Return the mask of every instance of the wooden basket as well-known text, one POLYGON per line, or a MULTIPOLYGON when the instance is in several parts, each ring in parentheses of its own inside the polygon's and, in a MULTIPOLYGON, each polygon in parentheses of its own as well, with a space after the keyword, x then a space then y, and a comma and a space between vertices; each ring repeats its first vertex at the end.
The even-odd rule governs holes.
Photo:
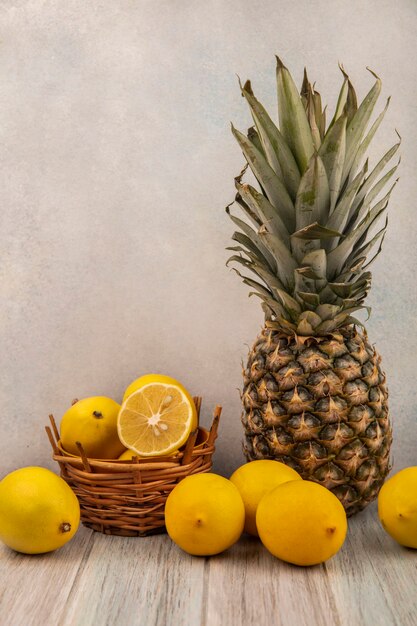
MULTIPOLYGON (((217 406, 214 412, 214 416, 210 431, 200 427, 191 433, 184 447, 173 456, 144 459, 135 458, 131 461, 88 459, 81 445, 77 444, 81 455, 75 456, 67 453, 62 447, 54 417, 50 415, 51 427, 45 426, 53 451, 53 459, 59 463, 62 478, 70 485, 79 500, 81 512, 81 520, 84 525, 104 534, 131 536, 144 536, 165 531, 164 511, 166 499, 176 484, 188 475, 207 472, 211 470, 217 432, 222 407, 217 406), (202 438, 202 443, 196 445, 197 437, 202 438)), ((194 397, 198 415, 200 415, 201 397, 194 397)))

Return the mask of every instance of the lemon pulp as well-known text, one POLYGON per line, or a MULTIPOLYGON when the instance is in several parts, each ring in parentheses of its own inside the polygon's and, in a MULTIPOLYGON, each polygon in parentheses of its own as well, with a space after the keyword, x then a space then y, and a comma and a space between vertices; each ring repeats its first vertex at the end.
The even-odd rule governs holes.
POLYGON ((197 427, 197 415, 195 406, 191 397, 178 382, 162 382, 158 381, 145 384, 126 396, 118 416, 118 435, 124 446, 139 455, 144 457, 165 455, 179 448, 187 439, 191 431, 197 427))

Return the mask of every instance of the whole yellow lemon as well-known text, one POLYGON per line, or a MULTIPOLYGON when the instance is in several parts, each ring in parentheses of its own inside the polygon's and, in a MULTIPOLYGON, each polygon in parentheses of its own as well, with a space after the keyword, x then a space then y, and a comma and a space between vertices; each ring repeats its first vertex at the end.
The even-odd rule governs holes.
POLYGON ((52 472, 42 467, 25 467, 9 473, 0 483, 0 539, 9 547, 19 552, 30 554, 36 554, 56 550, 68 542, 76 532, 80 522, 80 509, 78 501, 74 493, 64 480, 52 472))
POLYGON ((309 481, 297 480, 282 484, 265 495, 260 502, 257 510, 256 521, 259 534, 262 542, 271 553, 282 560, 298 565, 305 566, 314 565, 325 561, 337 553, 343 544, 347 530, 347 520, 345 511, 338 498, 323 486, 309 481))
POLYGON ((76 443, 77 441, 81 443, 87 457, 99 459, 117 459, 126 447, 120 442, 117 431, 117 418, 120 405, 110 398, 99 396, 86 398, 78 401, 70 407, 62 417, 60 429, 60 437, 63 448, 71 454, 80 455, 76 443))
POLYGON ((272 460, 255 460, 241 466, 234 472, 230 478, 231 482, 237 487, 243 500, 245 508, 245 522, 244 531, 258 537, 256 523, 256 511, 259 503, 263 496, 274 488, 283 483, 293 480, 301 480, 301 476, 292 468, 280 462, 272 460))
POLYGON ((404 546, 417 549, 417 466, 406 468, 400 471, 385 482, 380 491, 378 497, 378 514, 382 525, 388 534, 399 543, 404 546))
POLYGON ((167 498, 165 510, 165 519, 167 531, 171 539, 188 554, 205 556, 217 554, 222 552, 234 544, 239 538, 243 530, 244 522, 244 505, 238 490, 229 480, 213 473, 206 473, 188 476, 177 485, 167 498))

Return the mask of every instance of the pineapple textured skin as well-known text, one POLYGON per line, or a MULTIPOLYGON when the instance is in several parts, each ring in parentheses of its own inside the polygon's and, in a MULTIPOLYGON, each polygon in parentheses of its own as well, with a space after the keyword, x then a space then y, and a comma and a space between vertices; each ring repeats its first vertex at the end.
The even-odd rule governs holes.
POLYGON ((242 422, 245 430, 244 452, 248 461, 269 458, 284 462, 299 472, 302 478, 318 482, 330 490, 340 499, 348 515, 358 512, 376 497, 390 468, 389 456, 392 434, 388 414, 388 394, 379 356, 364 334, 351 328, 326 338, 291 337, 266 326, 252 347, 244 373, 243 406, 242 422))

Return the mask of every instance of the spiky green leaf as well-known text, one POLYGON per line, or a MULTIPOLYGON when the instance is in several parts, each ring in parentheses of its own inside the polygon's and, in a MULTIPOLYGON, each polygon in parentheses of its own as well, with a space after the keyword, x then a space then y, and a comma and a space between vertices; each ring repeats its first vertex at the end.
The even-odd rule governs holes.
POLYGON ((256 98, 253 93, 250 82, 248 80, 242 88, 242 94, 248 102, 257 130, 262 142, 265 154, 270 165, 280 177, 285 185, 289 194, 294 201, 300 180, 300 175, 297 164, 292 153, 280 131, 273 122, 263 106, 256 98))
MULTIPOLYGON (((345 77, 341 89, 339 93, 338 100, 336 106, 335 113, 329 125, 329 129, 331 128, 343 113, 345 111, 345 107, 347 99, 348 89, 348 80, 346 76, 345 77)), ((344 69, 343 72, 344 74, 344 69)))
POLYGON ((260 226, 265 225, 269 231, 281 238, 288 248, 290 243, 289 233, 285 224, 281 218, 279 211, 270 203, 266 197, 251 186, 247 184, 242 184, 236 181, 236 186, 240 194, 245 202, 256 215, 260 218, 261 222, 260 226))
POLYGON ((315 222, 305 227, 300 230, 296 231, 291 237, 293 239, 318 240, 316 239, 324 240, 335 237, 339 238, 344 236, 340 232, 326 227, 315 222))
POLYGON ((253 126, 248 129, 247 133, 247 137, 249 140, 262 155, 266 158, 267 158, 264 148, 262 144, 261 139, 256 129, 253 126))
MULTIPOLYGON (((235 201, 239 206, 248 218, 253 225, 258 229, 263 223, 255 211, 253 211, 243 199, 238 192, 235 197, 235 201)), ((228 207, 232 206, 232 202, 228 207)))
POLYGON ((328 131, 325 136, 322 144, 320 148, 319 153, 326 171, 329 185, 330 197, 330 203, 329 212, 332 212, 336 204, 339 194, 341 186, 342 176, 345 158, 346 142, 346 129, 347 117, 344 113, 337 120, 333 126, 328 131))
POLYGON ((276 272, 280 279, 286 286, 287 288, 291 288, 294 283, 294 271, 297 267, 297 263, 291 253, 281 239, 272 233, 268 232, 263 226, 259 231, 259 236, 261 241, 275 259, 277 267, 276 272))
POLYGON ((357 194, 352 205, 352 214, 355 214, 358 208, 372 187, 376 182, 380 174, 381 174, 385 167, 396 153, 400 147, 401 141, 400 141, 395 144, 387 151, 364 181, 357 194))
POLYGON ((366 161, 361 171, 348 186, 336 206, 327 223, 327 228, 336 229, 344 233, 345 228, 349 221, 351 213, 351 208, 359 188, 366 174, 368 165, 366 161))
POLYGON ((329 204, 329 187, 326 172, 322 160, 316 152, 312 157, 306 170, 301 180, 297 196, 295 208, 296 218, 296 230, 298 231, 314 222, 325 223, 328 212, 329 204))
POLYGON ((277 266, 276 261, 267 248, 262 244, 256 245, 252 239, 244 233, 240 232, 236 232, 232 234, 232 239, 237 242, 246 249, 251 252, 254 256, 258 258, 262 264, 271 269, 271 271, 276 272, 277 266))
POLYGON ((228 266, 231 262, 240 264, 241 265, 255 274, 269 287, 275 287, 279 289, 284 289, 283 285, 276 275, 275 275, 263 265, 252 258, 252 260, 249 260, 241 256, 237 255, 233 255, 227 260, 226 265, 228 266))
POLYGON ((388 191, 382 199, 371 209, 370 207, 372 203, 373 198, 371 193, 365 198, 365 200, 355 216, 355 219, 349 224, 350 230, 354 230, 358 224, 362 221, 366 219, 367 215, 373 212, 377 212, 380 208, 387 205, 392 192, 398 182, 398 178, 391 186, 388 191), (371 198, 368 202, 368 196, 371 198))
POLYGON ((273 288, 272 290, 274 294, 280 299, 285 309, 289 312, 290 316, 296 318, 300 314, 302 310, 300 305, 290 294, 283 290, 273 288))
POLYGON ((263 188, 269 200, 274 207, 279 210, 283 220, 288 230, 292 230, 295 221, 294 214, 294 206, 290 197, 286 189, 280 179, 257 148, 240 132, 232 126, 232 131, 240 146, 255 176, 263 188))
POLYGON ((342 177, 342 184, 349 175, 361 141, 365 132, 368 123, 381 90, 381 80, 374 74, 376 81, 373 86, 364 99, 348 124, 346 134, 346 153, 345 164, 342 177))
POLYGON ((296 294, 303 302, 309 306, 313 306, 315 308, 319 305, 320 301, 320 300, 319 296, 315 293, 309 292, 304 292, 297 290, 296 289, 296 294))
POLYGON ((302 266, 310 268, 314 273, 315 277, 325 279, 327 274, 327 255, 324 249, 320 248, 320 249, 315 250, 308 253, 304 256, 301 262, 302 266))
POLYGON ((358 243, 367 233, 371 227, 387 208, 388 201, 386 197, 375 205, 353 231, 352 230, 339 245, 328 254, 328 265, 330 278, 341 272, 344 265, 349 257, 353 255, 358 247, 358 243))
POLYGON ((372 125, 370 129, 361 143, 359 147, 353 162, 352 167, 352 171, 356 172, 369 146, 383 119, 388 108, 390 101, 389 97, 383 110, 372 125))
POLYGON ((277 72, 276 70, 280 130, 296 159, 301 174, 304 173, 314 152, 313 140, 309 124, 305 110, 295 84, 288 70, 277 56, 277 72))

